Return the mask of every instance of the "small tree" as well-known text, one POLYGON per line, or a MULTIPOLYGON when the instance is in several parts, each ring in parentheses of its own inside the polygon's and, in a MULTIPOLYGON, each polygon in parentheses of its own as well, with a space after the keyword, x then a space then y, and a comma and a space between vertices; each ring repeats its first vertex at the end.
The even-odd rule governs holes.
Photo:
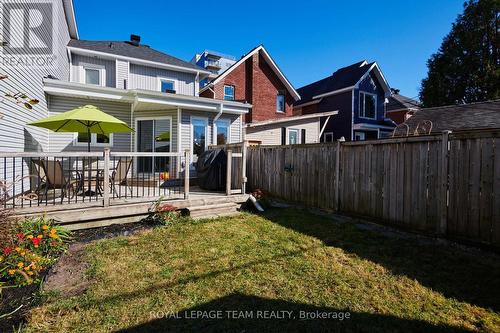
POLYGON ((428 76, 422 82, 420 92, 420 99, 424 107, 430 107, 474 102, 500 98, 500 30, 499 20, 500 0, 470 0, 464 4, 464 11, 453 24, 451 32, 445 37, 437 53, 433 54, 427 63, 428 69, 428 76))

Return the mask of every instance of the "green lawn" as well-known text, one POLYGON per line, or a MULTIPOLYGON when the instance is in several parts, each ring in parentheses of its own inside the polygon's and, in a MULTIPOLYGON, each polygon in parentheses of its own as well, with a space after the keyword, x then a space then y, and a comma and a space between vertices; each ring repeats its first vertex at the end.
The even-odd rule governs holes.
MULTIPOLYGON (((54 295, 32 312, 26 331, 131 332, 182 331, 300 331, 307 330, 404 332, 413 331, 500 331, 500 264, 497 257, 452 246, 439 246, 432 243, 391 237, 358 228, 351 223, 341 223, 300 210, 281 209, 268 212, 265 217, 247 214, 232 218, 182 223, 173 226, 158 228, 139 236, 117 238, 95 242, 86 248, 91 267, 88 273, 95 281, 85 294, 70 298, 54 295), (301 311, 314 314, 319 311, 332 316, 349 311, 350 317, 341 319, 300 320, 301 311), (260 317, 283 313, 290 310, 293 319, 265 319, 260 317), (246 319, 228 319, 228 311, 246 311, 246 319), (199 318, 200 314, 212 314, 223 319, 199 318), (162 316, 174 313, 178 318, 162 316)), ((240 314, 231 312, 232 318, 240 314)))

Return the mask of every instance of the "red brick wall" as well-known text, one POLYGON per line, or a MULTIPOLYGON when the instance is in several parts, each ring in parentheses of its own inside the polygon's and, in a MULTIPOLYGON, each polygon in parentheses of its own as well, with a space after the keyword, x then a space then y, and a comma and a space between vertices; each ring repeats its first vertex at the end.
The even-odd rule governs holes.
MULTIPOLYGON (((219 82, 214 86, 215 99, 223 99, 223 90, 224 85, 233 85, 235 88, 235 100, 240 101, 245 101, 252 104, 253 108, 245 117, 245 122, 261 121, 280 118, 293 115, 293 97, 290 95, 285 86, 260 54, 255 54, 233 70, 219 82), (276 112, 276 97, 281 90, 285 93, 285 113, 280 113, 276 112)), ((204 94, 205 92, 200 95, 206 97, 211 97, 210 94, 204 94)))
POLYGON ((386 112, 386 117, 391 119, 392 120, 397 124, 400 124, 406 121, 406 115, 408 111, 406 110, 401 110, 403 111, 386 112))

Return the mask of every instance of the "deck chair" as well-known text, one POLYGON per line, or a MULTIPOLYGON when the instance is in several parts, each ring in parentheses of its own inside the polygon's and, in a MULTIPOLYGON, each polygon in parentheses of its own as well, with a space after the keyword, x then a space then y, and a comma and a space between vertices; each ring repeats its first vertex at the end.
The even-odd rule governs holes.
POLYGON ((428 135, 430 134, 432 130, 433 124, 430 120, 425 120, 418 123, 418 124, 415 130, 414 134, 418 136, 419 135, 428 135))
POLYGON ((82 185, 81 180, 82 180, 81 176, 78 172, 74 172, 70 174, 65 174, 62 166, 60 161, 56 160, 41 159, 41 165, 43 172, 45 176, 44 197, 47 198, 48 191, 51 189, 61 189, 61 204, 66 196, 71 199, 80 191, 82 185))
MULTIPOLYGON (((112 171, 110 175, 109 180, 111 190, 114 194, 118 195, 117 186, 125 185, 128 191, 132 194, 132 187, 128 184, 127 177, 131 167, 132 163, 132 159, 126 159, 120 157, 116 166, 112 171)), ((102 185, 103 174, 102 172, 99 178, 101 179, 100 184, 102 185)))
POLYGON ((408 125, 403 123, 401 124, 399 124, 394 130, 392 134, 392 137, 405 137, 409 136, 409 134, 410 130, 408 125))

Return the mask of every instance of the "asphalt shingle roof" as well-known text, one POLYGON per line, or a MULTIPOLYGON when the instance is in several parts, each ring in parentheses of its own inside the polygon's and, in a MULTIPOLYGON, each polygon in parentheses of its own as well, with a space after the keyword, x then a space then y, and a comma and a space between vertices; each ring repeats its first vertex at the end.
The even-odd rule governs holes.
POLYGON ((99 41, 79 40, 71 39, 67 46, 78 48, 101 52, 116 55, 123 56, 156 62, 198 70, 205 70, 204 68, 156 50, 145 45, 133 46, 130 42, 122 41, 99 41))
POLYGON ((389 102, 386 106, 386 110, 388 111, 404 109, 413 108, 419 108, 419 102, 408 97, 401 95, 397 94, 393 94, 392 96, 388 98, 389 102))
POLYGON ((365 64, 364 60, 359 62, 339 69, 330 76, 300 88, 296 90, 302 98, 294 105, 300 105, 311 101, 313 97, 321 94, 349 87, 355 85, 373 64, 373 62, 365 64))
POLYGON ((420 122, 427 120, 432 121, 432 132, 441 132, 445 130, 457 131, 464 130, 490 128, 500 128, 500 100, 481 102, 477 103, 457 105, 441 107, 420 109, 404 123, 410 127, 410 132, 414 131, 420 122))

